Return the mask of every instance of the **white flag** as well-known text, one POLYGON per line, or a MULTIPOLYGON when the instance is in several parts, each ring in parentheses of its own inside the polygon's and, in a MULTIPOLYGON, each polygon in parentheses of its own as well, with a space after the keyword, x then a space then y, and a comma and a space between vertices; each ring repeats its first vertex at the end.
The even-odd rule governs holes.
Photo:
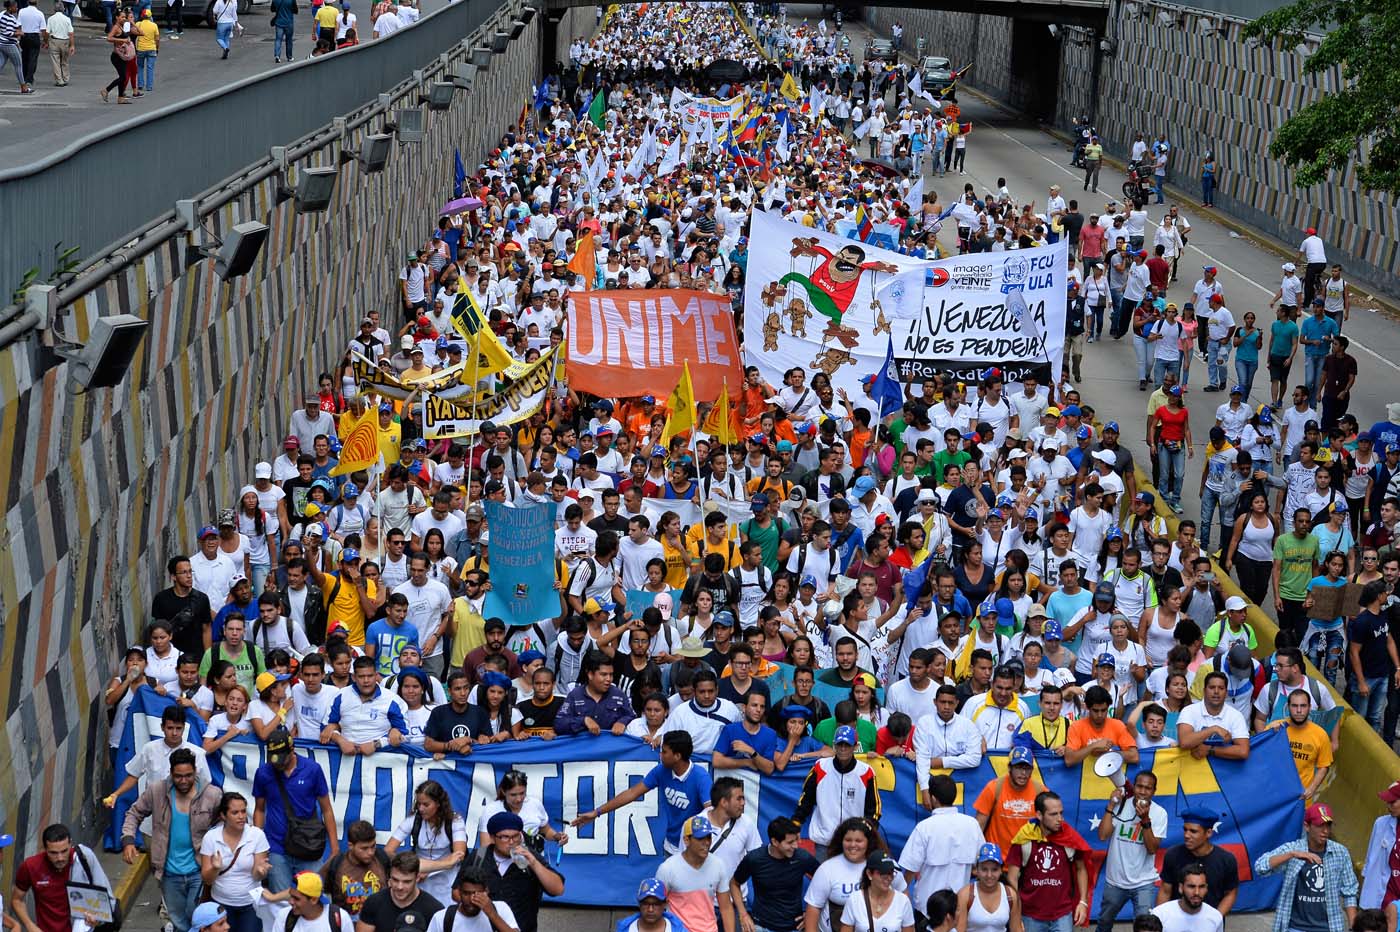
POLYGON ((857 140, 863 139, 870 130, 873 117, 865 120, 855 128, 854 135, 857 140))
POLYGON ((1018 288, 1007 293, 1006 303, 1007 308, 1015 319, 1019 321, 1021 333, 1033 340, 1039 341, 1042 335, 1040 331, 1039 322, 1027 306, 1023 292, 1018 288))
POLYGON ((790 161, 790 149, 788 129, 788 121, 783 121, 781 128, 780 133, 775 146, 775 150, 782 161, 786 163, 790 161))
POLYGON ((909 188, 906 196, 906 200, 910 207, 911 211, 917 211, 922 203, 924 194, 924 180, 921 174, 909 188))
POLYGON ((818 28, 821 35, 825 36, 827 32, 827 26, 824 17, 819 21, 819 26, 818 28))
POLYGON ((876 298, 887 315, 895 319, 917 319, 922 313, 924 279, 927 272, 922 265, 901 272, 887 279, 876 291, 876 298))
POLYGON ((665 150, 659 170, 659 176, 665 176, 680 166, 682 160, 680 135, 678 133, 665 150))
POLYGON ((818 86, 814 82, 809 89, 809 116, 815 120, 820 119, 826 101, 826 97, 818 86))

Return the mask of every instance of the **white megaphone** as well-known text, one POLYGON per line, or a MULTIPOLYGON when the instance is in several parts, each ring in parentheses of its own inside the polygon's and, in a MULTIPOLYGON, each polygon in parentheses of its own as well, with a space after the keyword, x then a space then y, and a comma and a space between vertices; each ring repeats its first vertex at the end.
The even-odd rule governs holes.
POLYGON ((1093 768, 1096 775, 1110 779, 1115 786, 1120 788, 1126 784, 1126 770, 1123 757, 1119 751, 1108 751, 1098 757, 1093 768))

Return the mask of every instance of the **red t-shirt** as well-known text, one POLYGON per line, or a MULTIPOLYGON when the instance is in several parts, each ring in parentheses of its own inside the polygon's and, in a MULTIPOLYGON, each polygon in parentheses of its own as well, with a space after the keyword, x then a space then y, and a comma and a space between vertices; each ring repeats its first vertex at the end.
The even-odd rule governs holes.
POLYGON ((1030 865, 1022 865, 1022 844, 1011 845, 1006 857, 1006 866, 1022 868, 1019 884, 1023 915, 1042 921, 1052 921, 1071 914, 1077 902, 1077 893, 1074 887, 1073 857, 1078 854, 1062 845, 1038 841, 1030 843, 1030 865))
POLYGON ((1188 410, 1184 406, 1174 411, 1168 405, 1164 405, 1155 412, 1160 421, 1159 440, 1179 442, 1184 440, 1185 430, 1189 415, 1188 410))
POLYGON ((1151 285, 1156 292, 1164 292, 1167 288, 1170 271, 1170 263, 1166 259, 1154 255, 1146 260, 1144 264, 1148 268, 1151 285))
POLYGON ((15 874, 15 888, 22 893, 33 891, 35 903, 34 919, 42 932, 71 932, 72 921, 66 889, 67 883, 72 867, 72 857, 68 866, 62 871, 55 871, 47 856, 42 852, 24 860, 15 874))

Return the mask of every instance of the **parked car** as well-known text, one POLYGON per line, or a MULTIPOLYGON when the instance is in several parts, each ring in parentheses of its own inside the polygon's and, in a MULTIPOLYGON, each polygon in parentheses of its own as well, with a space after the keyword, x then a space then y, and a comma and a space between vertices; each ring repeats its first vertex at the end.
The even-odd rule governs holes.
MULTIPOLYGON (((216 0, 184 0, 182 15, 185 24, 203 23, 211 27, 215 25, 215 16, 213 10, 216 0)), ((85 18, 99 22, 105 21, 101 0, 80 0, 80 9, 85 18)), ((149 0, 153 19, 159 24, 163 24, 168 0, 149 0)), ((255 4, 254 0, 238 0, 238 14, 242 16, 250 13, 255 4)), ((265 4, 271 0, 260 0, 265 4)))
POLYGON ((891 40, 885 39, 870 39, 865 48, 864 61, 878 60, 892 63, 896 62, 898 57, 891 40))
POLYGON ((950 59, 940 56, 925 56, 920 63, 920 72, 922 76, 923 88, 931 94, 937 96, 945 89, 956 83, 950 59))

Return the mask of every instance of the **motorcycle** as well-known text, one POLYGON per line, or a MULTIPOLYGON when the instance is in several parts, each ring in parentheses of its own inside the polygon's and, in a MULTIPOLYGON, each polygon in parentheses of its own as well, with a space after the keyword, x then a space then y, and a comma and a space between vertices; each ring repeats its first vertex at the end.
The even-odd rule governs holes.
POLYGON ((1138 161, 1128 163, 1127 169, 1127 179, 1122 186, 1122 194, 1126 201, 1133 202, 1139 199, 1145 200, 1153 189, 1149 167, 1138 161))

